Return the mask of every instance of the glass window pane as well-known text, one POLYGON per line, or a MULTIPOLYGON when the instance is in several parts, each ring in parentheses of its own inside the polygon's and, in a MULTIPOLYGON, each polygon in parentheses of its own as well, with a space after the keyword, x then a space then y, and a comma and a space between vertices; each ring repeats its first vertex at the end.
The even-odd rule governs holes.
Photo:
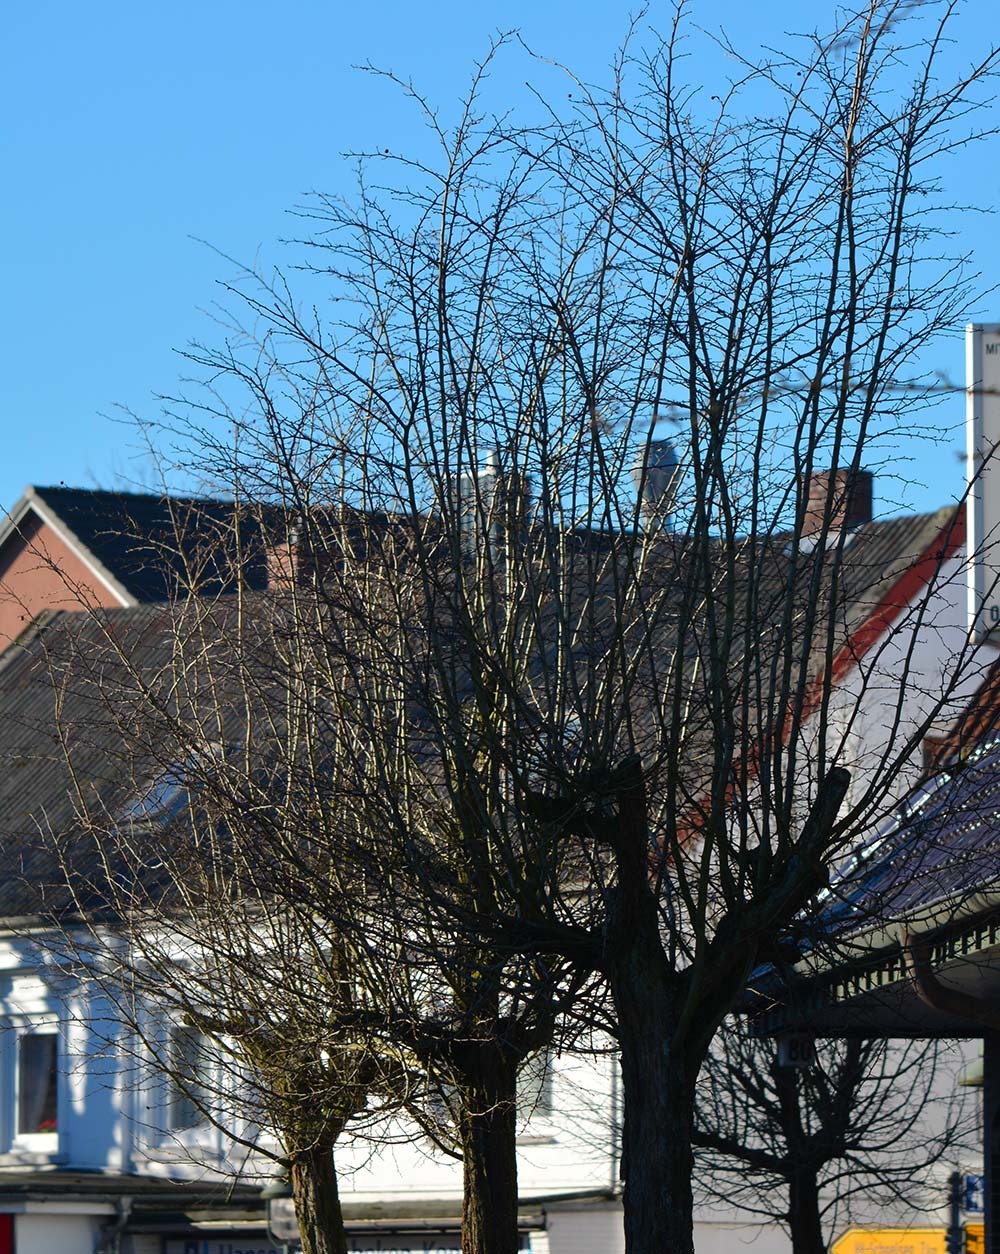
POLYGON ((201 1110, 206 1104, 206 1038, 195 1029, 188 1027, 175 1027, 170 1031, 170 1050, 171 1084, 168 1105, 168 1125, 170 1130, 177 1131, 195 1126, 203 1121, 201 1110))
POLYGON ((521 1120, 528 1120, 534 1115, 546 1117, 551 1116, 553 1109, 552 1078, 551 1060, 546 1050, 527 1058, 522 1065, 517 1084, 517 1097, 518 1115, 521 1120))
POLYGON ((57 1037, 55 1033, 26 1033, 19 1036, 18 1053, 18 1134, 56 1133, 58 1129, 57 1114, 57 1064, 58 1060, 57 1037))

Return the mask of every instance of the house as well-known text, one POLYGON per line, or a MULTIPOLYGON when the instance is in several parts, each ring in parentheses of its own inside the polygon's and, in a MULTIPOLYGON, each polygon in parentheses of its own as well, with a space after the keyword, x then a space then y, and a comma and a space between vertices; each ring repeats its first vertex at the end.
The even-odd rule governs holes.
MULTIPOLYGON (((977 684, 961 694, 954 722, 925 740, 924 777, 913 784, 833 874, 829 890, 799 922, 799 937, 789 940, 784 961, 764 965, 755 973, 745 1007, 762 1035, 933 1039, 982 1041, 982 1158, 985 1235, 966 1246, 994 1254, 1000 1251, 1000 887, 996 870, 1000 841, 1000 664, 996 659, 1000 580, 1000 444, 1000 323, 967 326, 967 541, 961 571, 967 587, 965 637, 951 633, 950 649, 978 649, 977 684)), ((961 1205, 952 1192, 949 1248, 963 1248, 961 1205)))
MULTIPOLYGON (((238 537, 252 588, 261 593, 268 583, 268 551, 258 531, 250 544, 226 505, 212 505, 203 523, 194 502, 34 488, 25 495, 0 543, 8 634, 17 639, 0 658, 0 719, 7 730, 0 756, 0 852, 5 870, 0 890, 0 1047, 0 1252, 5 1224, 22 1254, 102 1248, 178 1254, 193 1242, 206 1254, 240 1248, 269 1249, 260 1186, 270 1169, 237 1141, 251 1139, 243 1127, 228 1138, 199 1117, 190 1086, 172 1086, 142 1062, 143 1046, 130 1045, 100 984, 72 975, 40 929, 39 890, 47 912, 72 906, 59 898, 66 867, 46 862, 33 835, 40 821, 62 836, 79 892, 97 881, 73 835, 74 806, 52 705, 59 692, 61 725, 88 725, 79 689, 55 685, 52 666, 69 646, 95 657, 104 631, 129 642, 131 656, 153 672, 170 664, 171 596, 206 559, 218 535, 238 537), (171 542, 178 509, 184 514, 190 548, 171 542), (102 610, 98 617, 80 613, 81 604, 102 610)), ((932 683, 942 653, 958 654, 964 640, 961 521, 951 509, 917 518, 876 522, 864 513, 842 520, 851 533, 845 560, 858 579, 832 669, 838 686, 828 717, 838 727, 844 757, 859 762, 886 752, 892 728, 920 729, 941 696, 932 683), (916 650, 921 681, 899 706, 892 678, 916 650)), ((591 1058, 555 1057, 527 1107, 519 1145, 524 1247, 534 1252, 621 1248, 617 1134, 620 1101, 615 1060, 611 1052, 591 1058)), ((454 1164, 409 1135, 374 1154, 363 1140, 337 1157, 354 1248, 433 1249, 456 1249, 461 1183, 454 1164)), ((145 781, 121 776, 112 738, 93 733, 86 743, 86 782, 127 818, 155 819, 168 802, 168 782, 156 768, 145 781)), ((756 1226, 737 1214, 702 1213, 697 1224, 698 1254, 721 1254, 756 1234, 756 1226)), ((167 1052, 193 1049, 189 1025, 164 1013, 148 1034, 167 1052)), ((754 1247, 762 1254, 784 1249, 781 1235, 769 1230, 754 1247)), ((227 582, 220 571, 213 587, 218 605, 226 601, 227 582)))
POLYGON ((263 588, 267 581, 256 520, 225 502, 160 495, 60 487, 28 487, 0 526, 0 651, 6 647, 41 613, 83 608, 124 608, 165 601, 196 582, 209 594, 227 590, 231 564, 223 575, 219 548, 229 554, 237 542, 243 546, 242 581, 251 589, 263 588), (215 564, 215 579, 205 563, 215 564))
MULTIPOLYGON (((1000 881, 997 870, 1000 847, 1000 748, 996 719, 996 668, 948 735, 934 741, 932 770, 838 870, 822 908, 802 923, 797 955, 780 968, 769 964, 755 973, 745 1007, 761 1036, 859 1037, 983 1042, 983 1126, 982 1159, 955 1164, 961 1171, 985 1172, 985 1244, 970 1247, 992 1254, 1000 1250, 997 1177, 1000 1172, 1000 881)), ((961 1223, 982 1223, 981 1213, 961 1217, 961 1223)), ((947 1184, 942 1178, 938 1197, 943 1210, 947 1184)))

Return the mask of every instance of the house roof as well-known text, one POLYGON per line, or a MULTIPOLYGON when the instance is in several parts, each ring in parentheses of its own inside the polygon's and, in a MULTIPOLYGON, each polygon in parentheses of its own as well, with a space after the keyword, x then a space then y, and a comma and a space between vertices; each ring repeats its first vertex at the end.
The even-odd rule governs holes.
MULTIPOLYGON (((39 824, 61 836, 65 858, 83 860, 76 868, 79 884, 99 884, 101 854, 85 841, 72 842, 76 810, 74 790, 84 785, 111 806, 127 806, 137 784, 122 780, 120 745, 121 725, 110 717, 102 689, 121 650, 138 674, 169 686, 174 658, 174 631, 185 606, 165 601, 166 583, 161 570, 145 585, 152 604, 78 615, 60 613, 44 617, 29 635, 0 658, 0 721, 6 730, 0 746, 0 853, 6 873, 0 883, 0 918, 15 918, 68 907, 64 874, 53 862, 52 845, 37 839, 39 824), (75 778, 70 775, 59 733, 73 727, 75 778)), ((836 679, 842 678, 902 610, 956 543, 955 510, 943 510, 933 514, 866 524, 851 539, 842 562, 844 643, 834 665, 836 679)), ((41 489, 34 495, 75 530, 96 552, 126 576, 138 552, 109 532, 108 520, 115 514, 154 527, 171 519, 174 509, 195 509, 196 502, 166 502, 160 498, 41 489)), ((782 603, 787 556, 777 542, 763 591, 762 616, 782 603)), ((212 536, 213 525, 230 526, 232 506, 211 502, 206 519, 192 529, 198 537, 212 536)), ((229 598, 223 597, 200 625, 225 648, 223 623, 229 598)))
POLYGON ((996 738, 1000 728, 1000 656, 989 668, 972 699, 943 737, 930 739, 928 743, 930 767, 939 770, 958 760, 963 759, 996 738))
POLYGON ((922 916, 943 924, 1000 904, 1000 742, 990 739, 961 762, 955 764, 915 790, 867 844, 840 869, 835 880, 836 899, 824 910, 821 921, 826 932, 847 936, 869 927, 872 922, 904 922, 922 916))
MULTIPOLYGON (((0 658, 0 718, 4 731, 0 748, 0 918, 23 918, 63 911, 72 905, 65 883, 71 873, 79 892, 92 894, 84 904, 97 910, 101 877, 112 869, 103 865, 101 851, 89 840, 81 839, 76 810, 83 799, 123 812, 135 796, 143 763, 129 760, 132 749, 123 750, 123 711, 112 710, 109 698, 119 684, 124 693, 136 678, 150 691, 170 688, 176 624, 182 610, 162 603, 83 614, 64 612, 43 616, 23 643, 12 645, 0 658), (115 674, 127 657, 132 678, 115 674), (72 770, 66 753, 71 741, 72 770), (40 839, 42 831, 57 839, 40 839)), ((159 769, 150 762, 150 776, 159 769)))
POLYGON ((26 517, 33 513, 50 526, 87 562, 123 605, 165 600, 197 578, 207 596, 232 587, 234 564, 239 564, 245 586, 262 589, 266 584, 266 565, 259 523, 249 511, 239 511, 230 501, 74 488, 29 486, 0 529, 0 547, 17 534, 26 517))

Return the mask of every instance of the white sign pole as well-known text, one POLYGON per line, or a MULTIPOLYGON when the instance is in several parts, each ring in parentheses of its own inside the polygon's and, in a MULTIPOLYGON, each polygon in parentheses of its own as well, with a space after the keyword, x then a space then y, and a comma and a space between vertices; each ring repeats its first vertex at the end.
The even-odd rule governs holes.
POLYGON ((1000 323, 967 325, 966 334, 967 466, 969 489, 967 500, 968 607, 970 627, 974 639, 979 642, 1000 629, 1000 323))

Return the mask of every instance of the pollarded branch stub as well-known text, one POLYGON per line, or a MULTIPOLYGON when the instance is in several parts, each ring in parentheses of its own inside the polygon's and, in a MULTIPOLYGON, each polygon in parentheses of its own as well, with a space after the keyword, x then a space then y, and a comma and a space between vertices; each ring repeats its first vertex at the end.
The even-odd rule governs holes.
POLYGON ((827 859, 831 834, 850 784, 850 772, 841 767, 832 767, 823 778, 799 837, 768 882, 757 884, 747 912, 743 915, 741 926, 745 934, 754 936, 757 943, 766 942, 775 928, 780 928, 796 915, 825 883, 829 875, 827 859))
POLYGON ((568 782, 569 788, 564 795, 552 797, 543 793, 527 790, 524 794, 524 809, 534 818, 567 830, 583 831, 613 846, 617 845, 616 835, 622 825, 608 820, 627 817, 634 803, 638 804, 645 826, 646 806, 645 782, 639 756, 633 753, 613 767, 599 767, 581 774, 568 782))
POLYGON ((825 858, 831 833, 850 786, 851 774, 846 768, 835 766, 830 769, 822 779, 794 850, 794 855, 802 868, 811 872, 821 883, 828 874, 825 858))

